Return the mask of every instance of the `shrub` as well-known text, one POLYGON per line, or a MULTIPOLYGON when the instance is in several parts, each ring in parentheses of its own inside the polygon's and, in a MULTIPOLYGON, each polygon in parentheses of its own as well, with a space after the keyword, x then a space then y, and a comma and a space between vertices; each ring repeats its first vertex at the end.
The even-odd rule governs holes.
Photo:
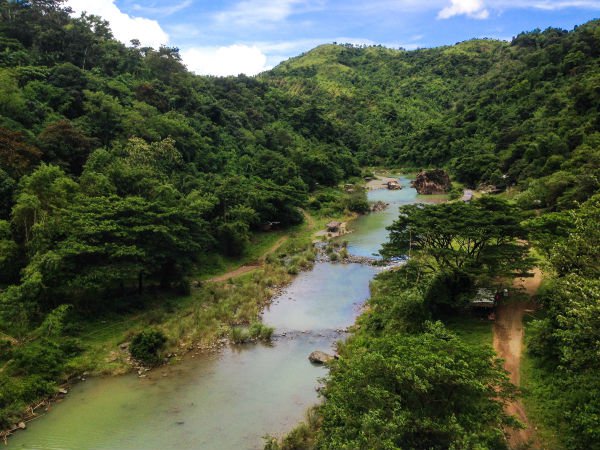
POLYGON ((10 372, 14 375, 39 375, 48 380, 52 380, 60 375, 64 367, 65 353, 59 344, 53 340, 47 339, 42 339, 17 347, 13 350, 13 358, 10 364, 10 372))
POLYGON ((346 207, 351 211, 356 213, 363 214, 369 212, 370 208, 366 195, 364 191, 360 191, 351 195, 346 202, 346 207))
POLYGON ((5 361, 11 358, 12 352, 12 345, 10 341, 8 340, 0 340, 0 361, 5 361))
POLYGON ((161 331, 157 330, 149 329, 135 335, 131 343, 130 351, 133 358, 147 364, 156 364, 159 360, 159 353, 164 347, 167 341, 166 336, 161 331))
POLYGON ((317 210, 321 209, 321 203, 320 201, 316 199, 313 199, 309 201, 308 205, 307 205, 309 209, 313 210, 317 210))
POLYGON ((265 325, 259 322, 256 322, 250 325, 249 334, 252 339, 257 339, 266 341, 270 340, 272 335, 274 331, 274 328, 265 325))
POLYGON ((271 338, 274 331, 274 328, 265 325, 259 322, 255 322, 250 325, 250 328, 236 327, 231 328, 230 334, 230 338, 233 343, 238 344, 246 343, 246 342, 254 340, 270 341, 271 338))
POLYGON ((248 341, 249 337, 249 334, 247 329, 240 327, 232 327, 230 331, 230 339, 233 343, 238 344, 244 343, 248 341))

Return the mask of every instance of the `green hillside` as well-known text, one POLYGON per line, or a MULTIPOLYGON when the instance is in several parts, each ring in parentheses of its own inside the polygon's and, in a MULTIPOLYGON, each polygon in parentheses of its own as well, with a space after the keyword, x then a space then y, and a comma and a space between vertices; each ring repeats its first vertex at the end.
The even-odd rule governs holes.
MULTIPOLYGON (((445 167, 464 186, 499 192, 500 201, 483 203, 496 211, 517 211, 530 238, 556 278, 543 297, 549 316, 536 325, 539 335, 530 344, 550 374, 560 373, 563 385, 553 378, 551 384, 566 397, 578 382, 577 402, 558 396, 556 411, 567 410, 573 420, 568 425, 553 417, 555 427, 564 429, 572 449, 598 442, 598 361, 569 354, 569 344, 582 354, 587 346, 599 350, 593 311, 597 308, 598 198, 600 183, 600 21, 591 21, 570 31, 555 29, 522 33, 511 42, 478 39, 443 47, 408 51, 377 46, 322 45, 256 77, 207 77, 194 75, 183 66, 177 47, 151 48, 133 42, 128 46, 114 39, 108 23, 96 16, 71 17, 61 0, 0 0, 0 429, 12 425, 27 404, 56 392, 57 382, 80 369, 70 364, 83 350, 78 339, 91 319, 153 308, 149 298, 167 298, 175 302, 190 290, 190 276, 206 273, 215 260, 248 258, 253 240, 274 222, 285 233, 304 221, 302 207, 322 217, 366 210, 364 193, 358 188, 353 196, 337 188, 346 180, 359 185, 367 167, 405 168, 445 167), (562 317, 583 315, 584 330, 562 317), (584 293, 572 288, 573 278, 584 293)), ((433 327, 424 341, 401 342, 399 359, 414 345, 423 346, 445 333, 433 327)), ((481 442, 497 442, 503 420, 493 420, 493 437, 484 425, 481 442)), ((465 359, 489 357, 458 346, 465 359)), ((480 410, 490 412, 486 396, 480 410)), ((469 441, 468 429, 459 436, 469 441)), ((503 376, 494 371, 489 380, 503 376)))
POLYGON ((338 139, 355 154, 363 164, 375 164, 420 167, 444 165, 452 169, 457 179, 472 187, 487 183, 500 188, 515 186, 526 192, 519 199, 523 206, 530 207, 540 199, 543 207, 565 209, 587 198, 598 189, 598 109, 600 105, 598 67, 599 21, 592 21, 570 32, 554 29, 521 34, 510 43, 490 40, 472 40, 449 47, 411 51, 395 50, 379 47, 358 48, 347 45, 325 45, 283 63, 262 77, 309 102, 316 102, 340 132, 338 139))

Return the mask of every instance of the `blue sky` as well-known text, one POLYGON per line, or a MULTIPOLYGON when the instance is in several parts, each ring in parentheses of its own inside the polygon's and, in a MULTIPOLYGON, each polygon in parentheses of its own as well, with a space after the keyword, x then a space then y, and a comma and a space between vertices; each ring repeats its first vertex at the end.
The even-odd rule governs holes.
POLYGON ((323 43, 342 42, 377 44, 410 49, 450 44, 475 37, 510 39, 521 31, 552 26, 570 29, 575 25, 600 17, 600 0, 330 0, 66 0, 68 4, 78 13, 84 10, 102 16, 111 22, 115 37, 125 42, 137 37, 146 45, 156 46, 163 44, 179 47, 186 65, 196 73, 218 75, 245 73, 251 75, 267 69, 286 59, 323 43))

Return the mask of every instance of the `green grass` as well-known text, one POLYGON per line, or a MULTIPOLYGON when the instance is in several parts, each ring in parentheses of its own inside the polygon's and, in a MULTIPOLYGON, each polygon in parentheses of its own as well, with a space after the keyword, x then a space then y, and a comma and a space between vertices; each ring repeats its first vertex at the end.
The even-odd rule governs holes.
POLYGON ((209 254, 205 256, 199 265, 198 269, 193 273, 192 278, 200 280, 205 280, 209 278, 223 274, 242 266, 257 261, 280 239, 290 233, 290 229, 286 230, 279 230, 267 232, 257 232, 253 234, 250 244, 242 257, 228 257, 217 254, 209 254))
POLYGON ((533 357, 528 353, 527 348, 529 337, 527 331, 527 325, 536 318, 531 316, 526 316, 524 320, 525 334, 525 339, 521 362, 521 389, 523 393, 522 401, 527 412, 528 418, 531 423, 535 428, 537 437, 541 444, 541 448, 546 448, 556 450, 565 450, 565 448, 561 443, 558 431, 548 424, 553 423, 560 422, 561 418, 561 412, 556 410, 553 405, 547 404, 546 399, 551 398, 548 395, 549 388, 552 384, 551 376, 542 368, 537 366, 533 357))
POLYGON ((444 318, 443 322, 448 328, 456 334, 469 345, 487 345, 491 346, 493 343, 493 322, 488 320, 470 316, 454 316, 450 317, 444 318))

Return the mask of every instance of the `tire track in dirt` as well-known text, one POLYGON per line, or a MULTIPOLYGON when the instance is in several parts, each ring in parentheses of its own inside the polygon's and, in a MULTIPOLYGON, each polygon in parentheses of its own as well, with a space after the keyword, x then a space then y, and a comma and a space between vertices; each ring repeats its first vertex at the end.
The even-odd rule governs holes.
MULTIPOLYGON (((504 368, 509 372, 511 381, 517 388, 520 384, 520 372, 521 358, 524 334, 523 319, 525 312, 533 307, 532 297, 536 295, 542 279, 541 271, 535 268, 533 277, 515 279, 512 287, 522 289, 529 297, 529 301, 509 301, 498 306, 496 312, 496 319, 493 329, 493 343, 495 351, 504 361, 504 368)), ((525 425, 525 429, 513 429, 507 430, 509 446, 514 449, 524 448, 528 446, 539 447, 535 437, 534 431, 527 417, 523 404, 520 399, 516 399, 507 405, 506 412, 515 416, 525 425)))

